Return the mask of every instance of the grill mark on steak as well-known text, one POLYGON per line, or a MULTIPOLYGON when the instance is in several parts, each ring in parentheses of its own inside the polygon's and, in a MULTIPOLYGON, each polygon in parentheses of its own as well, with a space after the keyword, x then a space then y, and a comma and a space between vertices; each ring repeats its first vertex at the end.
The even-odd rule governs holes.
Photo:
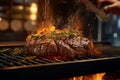
POLYGON ((59 56, 63 57, 62 56, 68 59, 72 59, 84 57, 91 54, 91 48, 90 43, 88 39, 80 36, 74 36, 76 37, 69 38, 63 39, 65 40, 60 39, 56 39, 44 38, 32 38, 28 43, 26 46, 27 52, 29 54, 35 55, 39 57, 39 56, 42 57, 50 57, 55 56, 55 57, 59 56))

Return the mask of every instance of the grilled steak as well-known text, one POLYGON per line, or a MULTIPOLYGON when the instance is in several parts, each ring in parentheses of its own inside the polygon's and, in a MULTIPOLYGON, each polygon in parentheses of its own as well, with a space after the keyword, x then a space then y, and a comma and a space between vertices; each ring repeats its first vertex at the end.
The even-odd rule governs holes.
POLYGON ((37 36, 32 37, 28 42, 26 46, 27 52, 28 53, 33 55, 45 57, 50 56, 63 56, 68 59, 72 59, 77 58, 84 57, 88 54, 90 50, 90 46, 89 41, 88 39, 83 37, 83 36, 77 34, 79 33, 74 32, 70 33, 66 32, 68 33, 58 33, 60 34, 56 33, 47 35, 39 35, 39 37, 37 36), (51 36, 52 34, 52 38, 51 36))

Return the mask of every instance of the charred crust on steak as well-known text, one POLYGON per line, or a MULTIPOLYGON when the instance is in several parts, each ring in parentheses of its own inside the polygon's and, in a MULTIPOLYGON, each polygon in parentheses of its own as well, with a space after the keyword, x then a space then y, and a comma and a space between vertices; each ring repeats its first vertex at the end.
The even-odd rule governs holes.
POLYGON ((31 37, 29 41, 27 42, 26 49, 26 53, 29 54, 42 57, 46 57, 55 56, 55 57, 57 56, 61 56, 61 57, 63 56, 68 59, 72 59, 84 57, 88 55, 90 55, 95 51, 91 49, 90 42, 89 40, 81 35, 81 32, 77 31, 64 31, 60 33, 58 33, 54 31, 55 32, 51 32, 51 34, 37 34, 37 35, 35 34, 31 35, 31 37))

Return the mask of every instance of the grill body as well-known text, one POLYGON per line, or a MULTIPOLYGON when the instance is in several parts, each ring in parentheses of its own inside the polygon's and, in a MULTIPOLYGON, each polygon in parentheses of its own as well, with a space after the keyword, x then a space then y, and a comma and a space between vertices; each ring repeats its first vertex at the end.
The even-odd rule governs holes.
MULTIPOLYGON (((103 72, 113 71, 115 70, 119 70, 120 68, 120 55, 119 48, 112 49, 114 48, 112 47, 108 47, 107 50, 105 48, 105 54, 102 56, 98 57, 94 56, 90 56, 82 59, 75 59, 71 61, 71 60, 66 61, 58 60, 50 60, 42 57, 31 59, 25 59, 26 57, 30 57, 29 56, 24 54, 24 53, 21 55, 16 55, 11 53, 5 52, 7 53, 0 53, 0 79, 9 80, 7 79, 20 80, 30 80, 37 79, 50 80, 54 80, 63 78, 67 78, 77 76, 91 74, 103 72), (108 50, 110 51, 107 51, 108 50)), ((15 46, 11 45, 12 46, 1 46, 0 48, 12 48, 12 49, 17 47, 22 48, 24 49, 24 45, 19 45, 15 46)))

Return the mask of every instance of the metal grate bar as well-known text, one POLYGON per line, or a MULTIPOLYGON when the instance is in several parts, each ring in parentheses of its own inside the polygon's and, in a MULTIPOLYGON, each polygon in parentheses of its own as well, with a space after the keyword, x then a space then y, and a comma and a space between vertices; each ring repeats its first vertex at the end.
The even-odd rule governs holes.
POLYGON ((26 65, 32 65, 34 63, 24 60, 24 57, 12 54, 9 54, 9 57, 7 54, 7 58, 8 57, 20 62, 21 64, 26 65))
POLYGON ((21 60, 20 62, 25 65, 32 65, 32 63, 30 63, 24 60, 21 60))
POLYGON ((10 54, 9 54, 11 56, 15 57, 17 59, 22 59, 25 58, 18 55, 10 54))
POLYGON ((25 60, 28 62, 32 64, 39 64, 41 63, 31 60, 25 60))
POLYGON ((4 60, 0 59, 0 61, 3 65, 12 66, 14 66, 8 62, 4 60))
POLYGON ((40 57, 38 58, 45 61, 48 63, 53 63, 57 61, 50 60, 46 58, 40 57))
POLYGON ((6 67, 15 66, 30 65, 37 64, 41 64, 50 63, 57 62, 59 61, 55 61, 44 58, 41 57, 32 59, 27 59, 25 58, 30 56, 24 54, 22 55, 15 55, 11 53, 0 53, 0 64, 1 62, 0 66, 4 67, 2 66, 6 67))
POLYGON ((1 59, 6 61, 10 63, 11 64, 16 65, 14 66, 18 66, 23 65, 21 63, 11 59, 5 56, 0 56, 1 59))
POLYGON ((3 56, 16 61, 19 61, 21 59, 16 58, 14 54, 14 56, 12 56, 8 54, 3 54, 5 53, 1 54, 3 56))
POLYGON ((43 60, 41 60, 37 58, 37 59, 34 60, 42 64, 49 63, 43 60))

